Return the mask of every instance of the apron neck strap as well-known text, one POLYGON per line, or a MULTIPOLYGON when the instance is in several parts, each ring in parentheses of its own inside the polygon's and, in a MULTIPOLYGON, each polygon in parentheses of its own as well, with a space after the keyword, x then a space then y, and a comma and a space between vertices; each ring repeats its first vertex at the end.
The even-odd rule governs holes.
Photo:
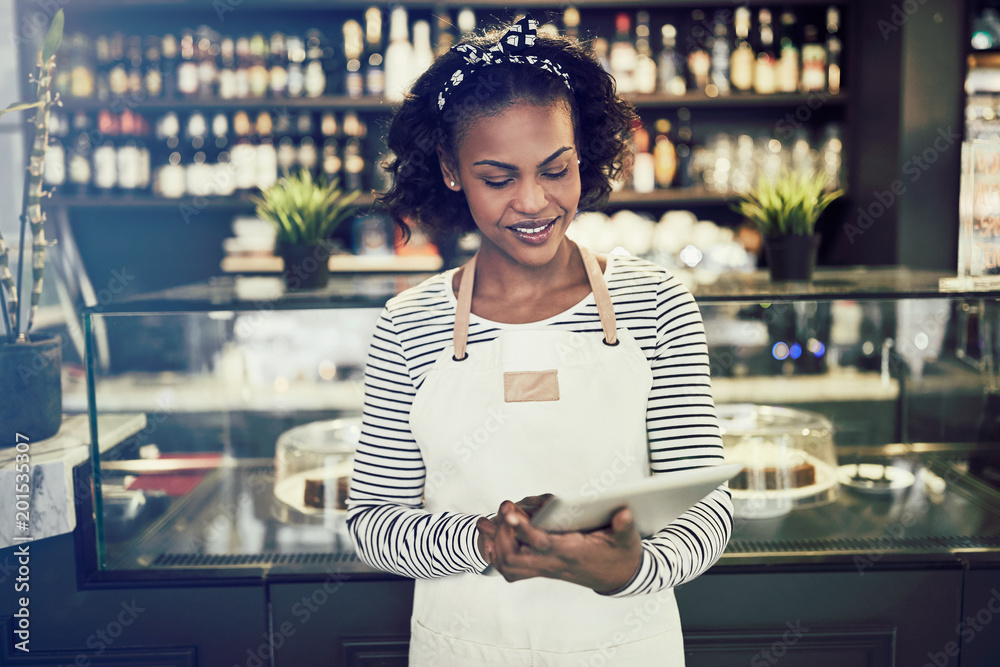
MULTIPOLYGON (((612 346, 618 344, 615 312, 608 288, 596 258, 590 250, 582 246, 577 245, 583 261, 589 283, 594 295, 604 334, 604 343, 612 346)), ((466 351, 476 262, 477 256, 473 256, 464 266, 457 299, 457 306, 453 333, 454 361, 462 361, 468 356, 466 351)))

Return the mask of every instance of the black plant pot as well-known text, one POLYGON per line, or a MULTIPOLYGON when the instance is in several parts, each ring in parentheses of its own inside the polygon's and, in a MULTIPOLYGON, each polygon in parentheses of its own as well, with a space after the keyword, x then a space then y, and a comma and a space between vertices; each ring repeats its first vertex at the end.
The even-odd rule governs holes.
POLYGON ((776 282, 791 281, 810 281, 816 262, 816 257, 820 240, 820 235, 788 235, 786 236, 766 237, 764 243, 771 279, 776 282))
POLYGON ((330 251, 328 246, 316 244, 282 243, 278 246, 278 251, 284 262, 284 279, 287 286, 290 290, 323 288, 327 285, 329 278, 329 263, 330 251))
POLYGON ((3 398, 0 402, 0 447, 10 447, 27 440, 33 443, 55 435, 60 427, 62 415, 61 374, 61 338, 57 337, 34 342, 11 344, 0 344, 0 392, 3 398))

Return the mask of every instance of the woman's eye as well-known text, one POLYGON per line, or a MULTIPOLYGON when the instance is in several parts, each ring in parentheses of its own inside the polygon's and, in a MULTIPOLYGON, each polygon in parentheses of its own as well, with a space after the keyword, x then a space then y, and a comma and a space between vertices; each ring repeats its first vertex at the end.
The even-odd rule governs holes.
POLYGON ((568 173, 568 165, 561 170, 561 171, 553 173, 546 173, 542 175, 547 178, 552 180, 556 180, 561 178, 568 173))
POLYGON ((502 188, 511 183, 513 179, 506 179, 502 181, 492 181, 484 179, 484 183, 488 186, 492 188, 498 189, 502 188))

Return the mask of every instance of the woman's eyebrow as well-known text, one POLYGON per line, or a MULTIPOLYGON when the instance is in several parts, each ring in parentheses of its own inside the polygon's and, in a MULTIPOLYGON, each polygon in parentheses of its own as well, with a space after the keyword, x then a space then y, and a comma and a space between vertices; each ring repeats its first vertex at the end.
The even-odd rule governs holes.
MULTIPOLYGON (((486 159, 475 162, 472 166, 477 166, 481 165, 492 166, 510 171, 518 171, 517 167, 511 164, 493 160, 486 159)), ((537 165, 538 167, 542 167, 549 163, 566 151, 572 150, 572 146, 566 146, 561 148, 560 148, 537 165)))

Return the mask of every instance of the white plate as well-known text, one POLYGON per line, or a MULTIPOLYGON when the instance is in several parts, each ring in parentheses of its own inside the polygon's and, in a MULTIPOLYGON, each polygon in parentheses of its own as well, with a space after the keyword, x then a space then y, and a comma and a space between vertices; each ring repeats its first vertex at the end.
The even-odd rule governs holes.
POLYGON ((841 484, 859 492, 878 495, 891 493, 898 490, 907 488, 913 485, 915 481, 915 475, 907 470, 898 467, 864 463, 842 465, 837 469, 841 484), (866 479, 877 480, 882 478, 883 472, 889 483, 877 483, 854 479, 856 474, 866 479))

